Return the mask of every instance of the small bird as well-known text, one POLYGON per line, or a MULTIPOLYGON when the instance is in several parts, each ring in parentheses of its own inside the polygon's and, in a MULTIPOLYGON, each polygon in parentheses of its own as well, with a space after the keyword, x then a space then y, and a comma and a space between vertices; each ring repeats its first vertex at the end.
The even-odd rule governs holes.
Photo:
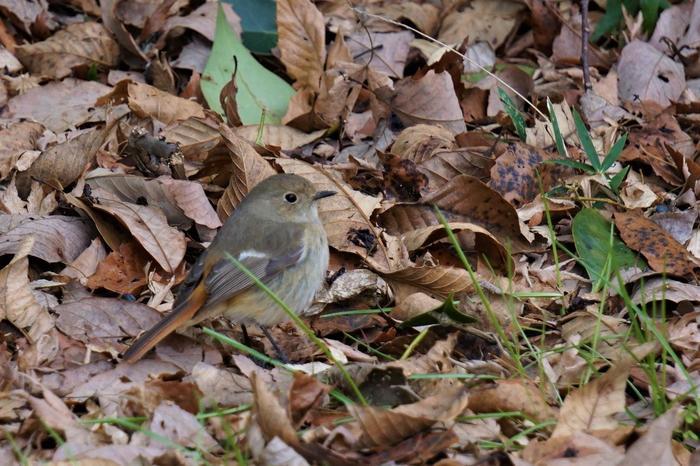
POLYGON ((266 179, 255 186, 227 220, 210 245, 197 259, 185 280, 171 312, 150 329, 137 338, 123 356, 126 361, 135 362, 173 331, 191 326, 205 320, 223 316, 233 322, 244 324, 273 325, 287 320, 287 314, 237 266, 228 258, 227 253, 235 258, 273 291, 296 313, 301 313, 308 308, 324 279, 329 259, 327 237, 317 210, 317 201, 337 193, 333 191, 317 191, 311 183, 301 176, 289 174, 277 174, 266 179))

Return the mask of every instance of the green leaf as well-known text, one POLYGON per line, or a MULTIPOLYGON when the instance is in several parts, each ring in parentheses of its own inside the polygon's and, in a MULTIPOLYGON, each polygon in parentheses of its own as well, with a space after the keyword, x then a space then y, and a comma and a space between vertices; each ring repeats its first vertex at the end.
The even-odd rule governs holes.
POLYGON ((596 150, 591 139, 585 124, 577 110, 573 109, 573 113, 574 121, 579 139, 586 155, 591 165, 597 172, 601 173, 601 164, 596 150))
POLYGON ((658 17, 661 6, 661 0, 641 0, 640 6, 642 11, 643 21, 643 27, 644 31, 648 33, 653 31, 658 17))
POLYGON ((595 174, 595 169, 591 166, 574 160, 568 159, 554 159, 552 160, 545 160, 544 164, 545 163, 554 164, 558 164, 562 165, 581 170, 589 174, 595 174))
POLYGON ((620 138, 619 138, 611 148, 602 163, 602 172, 606 172, 617 160, 621 154, 627 139, 627 134, 625 134, 620 138))
POLYGON ((564 138, 562 136, 554 109, 550 99, 547 97, 547 108, 549 113, 550 119, 553 129, 556 146, 560 154, 568 159, 569 155, 564 142, 564 138))
POLYGON ((506 112, 512 120, 519 138, 524 142, 526 141, 526 124, 523 116, 518 109, 511 98, 502 88, 498 87, 497 90, 499 97, 504 106, 506 112))
POLYGON ((238 62, 238 70, 236 76, 237 93, 236 100, 239 115, 244 125, 259 124, 264 117, 264 124, 280 124, 294 91, 292 87, 279 77, 262 66, 236 37, 219 6, 214 44, 201 80, 201 88, 204 96, 211 109, 223 116, 224 113, 219 100, 222 87, 231 80, 235 56, 238 62))
POLYGON ((602 216, 597 210, 590 208, 583 208, 574 218, 572 225, 572 231, 576 250, 591 280, 594 284, 593 290, 598 289, 600 285, 618 270, 635 265, 638 261, 635 253, 631 250, 614 234, 611 223, 602 216))
POLYGON ((595 42, 601 38, 604 35, 610 32, 619 25, 623 17, 622 10, 622 5, 620 0, 608 0, 607 2, 605 15, 599 21, 591 37, 591 41, 595 42))
POLYGON ((609 180, 609 185, 612 190, 617 194, 619 193, 619 189, 622 182, 626 176, 629 171, 630 166, 628 165, 609 180))
POLYGON ((224 0, 225 3, 231 4, 234 10, 241 19, 242 33, 242 40, 244 45, 254 53, 265 54, 270 54, 271 49, 275 47, 277 43, 278 37, 276 26, 276 4, 275 0, 224 0))

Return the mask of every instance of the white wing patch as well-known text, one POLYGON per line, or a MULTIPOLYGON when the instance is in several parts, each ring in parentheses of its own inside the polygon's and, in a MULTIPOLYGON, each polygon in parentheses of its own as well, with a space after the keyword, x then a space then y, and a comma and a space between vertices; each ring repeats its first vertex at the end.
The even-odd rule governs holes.
POLYGON ((268 257, 267 254, 256 250, 250 249, 249 250, 245 250, 240 253, 237 259, 240 261, 244 261, 245 259, 252 258, 264 258, 268 257))

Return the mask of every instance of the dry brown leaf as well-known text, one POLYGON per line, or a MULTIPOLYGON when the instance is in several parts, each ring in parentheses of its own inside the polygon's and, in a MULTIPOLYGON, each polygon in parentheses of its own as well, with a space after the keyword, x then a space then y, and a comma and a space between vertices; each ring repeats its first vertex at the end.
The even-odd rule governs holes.
POLYGON ((402 2, 397 4, 385 4, 378 7, 376 13, 396 21, 407 20, 414 24, 418 30, 432 36, 439 23, 439 10, 435 5, 428 3, 420 4, 412 2, 402 2))
POLYGON ((314 184, 317 190, 331 190, 339 193, 334 196, 319 201, 319 213, 328 237, 329 243, 335 249, 360 255, 372 265, 377 271, 387 272, 393 270, 400 262, 402 257, 385 244, 379 230, 374 226, 370 220, 371 215, 379 205, 380 199, 359 192, 354 190, 331 171, 299 160, 287 159, 278 159, 277 162, 285 172, 303 176, 314 184), (373 248, 368 248, 369 242, 373 248))
POLYGON ((191 377, 204 395, 202 401, 205 406, 210 406, 231 407, 251 403, 253 399, 251 384, 250 380, 246 377, 228 370, 220 369, 204 362, 199 362, 193 368, 191 372, 191 377))
POLYGON ((86 182, 92 187, 96 187, 107 190, 126 202, 141 203, 145 200, 148 205, 156 205, 162 210, 168 220, 169 224, 187 229, 191 224, 191 220, 210 228, 215 229, 221 226, 221 222, 206 196, 201 184, 184 180, 175 180, 167 176, 163 176, 156 179, 148 179, 140 176, 115 174, 103 175, 97 173, 87 175, 86 182))
MULTIPOLYGON (((514 253, 529 248, 521 233, 522 229, 515 209, 498 193, 487 186, 477 179, 466 175, 461 175, 454 178, 441 189, 424 198, 422 204, 412 204, 398 205, 387 210, 379 216, 379 222, 391 234, 400 235, 440 224, 432 206, 437 206, 449 222, 462 222, 475 224, 487 230, 491 234, 490 238, 496 238, 514 253)), ((500 252, 484 250, 491 257, 497 260, 500 252)))
POLYGON ((602 376, 578 388, 566 397, 559 413, 558 422, 552 435, 552 439, 570 436, 577 432, 593 433, 602 438, 618 429, 620 423, 612 417, 625 410, 625 387, 633 361, 625 360, 613 366, 602 376))
POLYGON ((95 81, 85 81, 69 78, 61 81, 49 83, 32 89, 11 99, 2 113, 2 117, 23 118, 37 121, 56 133, 62 132, 75 126, 76 127, 88 121, 104 119, 104 110, 94 108, 96 99, 110 91, 110 87, 95 81))
POLYGON ((477 413, 512 411, 521 411, 529 417, 541 422, 554 419, 557 413, 546 401, 540 389, 531 382, 523 379, 497 380, 494 386, 478 387, 471 391, 469 409, 477 413))
POLYGON ((356 58, 357 63, 370 67, 376 72, 395 78, 403 78, 404 70, 410 48, 410 44, 414 37, 410 31, 383 33, 370 32, 368 37, 367 30, 360 30, 345 38, 351 55, 356 58))
POLYGON ((619 77, 618 82, 619 95, 622 100, 630 103, 655 104, 663 108, 678 100, 686 86, 684 70, 683 66, 656 49, 653 45, 637 40, 635 40, 625 46, 622 51, 618 66, 619 77))
POLYGON ((255 419, 260 427, 267 442, 277 436, 290 446, 294 446, 299 444, 299 440, 293 427, 286 411, 281 405, 277 397, 271 392, 271 388, 257 374, 253 373, 251 379, 254 395, 254 408, 255 419))
POLYGON ((323 66, 326 60, 325 35, 325 25, 323 16, 310 0, 278 0, 277 5, 277 12, 278 46, 281 56, 281 61, 285 66, 289 75, 297 81, 300 88, 307 87, 314 90, 318 90, 323 72, 323 66))
POLYGON ((478 178, 487 178, 489 169, 494 164, 491 159, 468 149, 460 149, 457 145, 453 134, 447 129, 437 126, 419 124, 407 128, 397 137, 392 146, 391 152, 416 163, 417 168, 427 176, 429 181, 428 190, 435 191, 441 188, 452 179, 462 174, 474 176, 478 178))
POLYGON ((77 279, 83 286, 87 281, 88 277, 94 274, 98 267, 98 264, 108 255, 100 238, 94 238, 89 247, 84 250, 78 257, 64 268, 59 275, 77 279))
POLYGON ((116 38, 119 43, 126 51, 128 56, 131 60, 135 60, 140 64, 145 64, 148 60, 137 44, 134 38, 127 29, 125 24, 117 15, 115 11, 120 2, 117 0, 104 0, 100 2, 101 15, 102 20, 105 25, 116 38))
POLYGON ((632 249, 641 253, 647 260, 653 270, 660 272, 683 276, 691 274, 698 265, 688 251, 667 232, 651 220, 644 217, 641 213, 633 212, 617 212, 614 217, 616 225, 624 242, 632 249))
POLYGON ((465 386, 458 385, 415 403, 404 405, 388 410, 382 408, 356 405, 348 405, 349 413, 361 424, 362 434, 359 447, 373 447, 380 446, 385 448, 398 443, 429 428, 438 422, 449 423, 466 409, 469 398, 465 386))
POLYGON ((35 145, 37 140, 44 130, 43 126, 39 123, 27 121, 21 121, 9 125, 0 130, 0 179, 6 178, 15 167, 16 163, 24 151, 35 149, 35 145))
POLYGON ((628 449, 623 460, 616 465, 619 466, 653 466, 660 465, 677 466, 679 463, 674 456, 672 445, 672 435, 680 420, 679 415, 681 410, 680 406, 675 406, 649 424, 644 435, 633 444, 628 449))
POLYGON ((224 144, 228 150, 233 164, 233 168, 229 184, 219 200, 217 206, 217 212, 222 219, 227 219, 251 189, 261 181, 276 173, 269 163, 259 155, 249 142, 239 136, 227 126, 221 126, 221 133, 224 144))
POLYGON ((37 218, 33 216, 5 216, 4 221, 0 221, 0 231, 4 233, 0 237, 0 254, 17 254, 25 238, 29 236, 34 236, 35 240, 29 255, 51 263, 60 262, 69 263, 76 259, 89 245, 94 235, 93 231, 89 224, 81 218, 55 215, 42 218, 37 218))
POLYGON ((54 310, 57 316, 56 327, 68 336, 99 350, 111 352, 115 355, 125 349, 125 345, 118 341, 127 337, 134 337, 158 322, 162 318, 161 314, 144 304, 111 298, 88 297, 83 299, 59 305, 54 310))
POLYGON ((288 396, 290 414, 293 424, 298 427, 303 423, 310 414, 311 410, 320 407, 325 400, 328 393, 331 387, 320 382, 314 377, 300 372, 295 372, 293 382, 288 396))
POLYGON ((194 415, 184 410, 171 401, 163 401, 154 411, 150 426, 150 431, 158 435, 166 438, 176 444, 191 448, 200 448, 207 452, 216 453, 221 452, 221 447, 216 441, 204 428, 204 427, 194 415))
POLYGON ((29 328, 29 335, 35 340, 48 331, 53 328, 53 321, 46 310, 37 301, 32 291, 28 277, 29 265, 27 256, 32 248, 34 240, 31 236, 27 236, 19 247, 15 256, 10 263, 0 271, 0 320, 6 319, 18 328, 29 328))
POLYGON ((170 227, 164 214, 156 207, 143 206, 125 202, 113 198, 109 192, 96 188, 91 195, 99 202, 93 204, 93 208, 106 212, 116 217, 130 232, 139 243, 156 261, 167 273, 174 273, 184 258, 186 247, 185 235, 177 229, 170 227))
POLYGON ((142 118, 151 117, 166 124, 170 124, 178 120, 182 120, 193 117, 205 117, 203 107, 197 102, 175 96, 143 83, 139 83, 129 80, 124 80, 119 82, 109 94, 101 96, 95 103, 99 106, 112 105, 126 103, 135 114, 142 118))
POLYGON ((456 10, 447 15, 443 21, 438 37, 440 41, 450 44, 460 44, 468 37, 470 43, 481 41, 488 42, 494 50, 501 46, 515 25, 518 13, 523 9, 523 4, 510 0, 499 2, 494 2, 490 0, 475 0, 460 11, 456 10))
POLYGON ((121 244, 118 250, 113 251, 97 265, 96 270, 87 278, 86 286, 92 289, 103 288, 121 294, 136 294, 146 286, 148 282, 146 274, 146 259, 143 255, 143 250, 132 242, 121 244))
POLYGON ((279 147, 282 151, 292 150, 315 141, 322 137, 326 130, 320 130, 309 133, 303 132, 289 126, 277 125, 265 125, 261 128, 257 125, 250 125, 235 128, 236 134, 252 143, 256 142, 259 134, 261 145, 279 147))
POLYGON ((36 159, 29 169, 18 179, 19 189, 27 189, 31 179, 42 181, 52 187, 64 189, 76 181, 93 162, 100 147, 105 141, 107 134, 106 130, 90 130, 62 143, 49 147, 36 159))
POLYGON ((41 75, 53 79, 60 79, 70 75, 75 68, 80 67, 86 68, 90 66, 113 67, 117 65, 119 60, 119 47, 109 34, 105 27, 96 22, 83 22, 69 25, 64 29, 56 33, 44 41, 18 46, 16 50, 17 57, 34 75, 41 75))
MULTIPOLYGON (((532 201, 540 192, 540 182, 537 176, 543 166, 543 162, 549 158, 546 153, 532 146, 517 142, 508 145, 504 153, 497 158, 495 164, 491 169, 491 178, 487 185, 501 194, 503 198, 517 208, 532 201)), ((545 185, 544 190, 549 188, 545 185)))
POLYGON ((205 159, 209 152, 221 143, 221 135, 219 131, 220 123, 210 118, 203 118, 191 117, 184 120, 174 123, 163 130, 162 135, 168 142, 177 143, 187 159, 194 160, 200 160, 205 159))
POLYGON ((406 78, 397 83, 395 94, 391 101, 391 106, 405 126, 409 126, 423 123, 443 126, 456 134, 466 131, 466 127, 460 105, 456 95, 451 76, 448 72, 436 73, 431 69, 423 76, 417 79, 413 77, 406 78))

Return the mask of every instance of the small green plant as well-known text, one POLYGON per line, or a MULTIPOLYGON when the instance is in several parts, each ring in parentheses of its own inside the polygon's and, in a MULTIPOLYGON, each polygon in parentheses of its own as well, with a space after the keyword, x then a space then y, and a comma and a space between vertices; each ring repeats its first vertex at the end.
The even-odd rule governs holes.
POLYGON ((643 25, 644 31, 648 33, 653 31, 661 11, 671 6, 667 0, 608 0, 606 6, 606 11, 604 16, 598 23, 591 37, 594 42, 619 27, 623 19, 623 15, 622 6, 633 18, 641 11, 643 19, 643 25))
POLYGON ((566 158, 553 160, 551 162, 579 169, 590 175, 594 175, 598 174, 604 176, 608 182, 609 187, 616 195, 619 191, 620 186, 629 171, 629 165, 613 176, 609 176, 607 172, 619 158, 621 154, 627 139, 626 133, 616 141, 605 156, 601 162, 600 158, 594 146, 589 133, 579 113, 574 109, 573 114, 577 135, 589 163, 585 163, 574 160, 570 158, 564 142, 559 126, 556 115, 550 101, 548 101, 548 107, 550 115, 550 119, 554 132, 554 137, 557 148, 560 154, 566 158))
POLYGON ((498 87, 497 90, 500 99, 503 104, 505 111, 509 116, 521 141, 526 142, 526 124, 523 116, 511 98, 502 88, 498 87))

